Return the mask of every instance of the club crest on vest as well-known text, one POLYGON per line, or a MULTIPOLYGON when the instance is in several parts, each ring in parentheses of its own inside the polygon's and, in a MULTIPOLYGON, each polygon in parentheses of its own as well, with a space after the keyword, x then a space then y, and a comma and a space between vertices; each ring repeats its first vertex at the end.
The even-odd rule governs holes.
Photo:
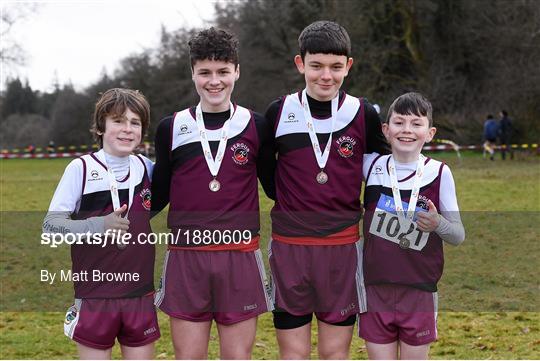
POLYGON ((243 143, 236 143, 230 148, 233 153, 232 159, 236 164, 243 165, 247 163, 248 162, 249 148, 243 143))
POLYGON ((417 207, 421 208, 427 211, 429 210, 429 208, 428 204, 429 200, 430 199, 423 195, 419 195, 419 197, 417 203, 417 207))
POLYGON ((140 192, 140 195, 142 199, 142 203, 143 207, 147 210, 150 210, 151 208, 151 193, 150 189, 146 188, 140 192))
POLYGON ((354 154, 353 149, 355 144, 356 146, 356 141, 354 138, 347 136, 341 136, 340 138, 335 141, 338 145, 338 152, 342 157, 347 158, 351 157, 354 154))

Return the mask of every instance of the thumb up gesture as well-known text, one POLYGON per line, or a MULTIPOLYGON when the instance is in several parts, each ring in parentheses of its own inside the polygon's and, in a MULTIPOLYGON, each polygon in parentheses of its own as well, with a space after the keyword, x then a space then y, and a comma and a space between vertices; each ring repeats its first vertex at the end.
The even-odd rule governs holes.
POLYGON ((128 219, 122 217, 122 213, 124 213, 127 209, 127 205, 125 204, 108 215, 104 217, 104 223, 105 231, 110 229, 111 230, 119 230, 124 232, 128 230, 130 223, 128 219))
POLYGON ((423 232, 431 232, 435 230, 438 226, 440 222, 440 216, 437 211, 437 209, 430 199, 428 202, 428 212, 419 212, 417 217, 417 221, 418 229, 423 232))

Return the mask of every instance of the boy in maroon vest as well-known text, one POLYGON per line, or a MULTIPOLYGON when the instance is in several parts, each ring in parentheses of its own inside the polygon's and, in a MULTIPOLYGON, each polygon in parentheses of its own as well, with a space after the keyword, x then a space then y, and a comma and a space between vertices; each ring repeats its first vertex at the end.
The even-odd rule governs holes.
POLYGON ((272 125, 275 151, 278 155, 276 171, 276 203, 272 210, 272 239, 269 249, 269 260, 271 267, 276 310, 273 317, 282 359, 309 359, 311 352, 311 324, 314 313, 318 322, 318 352, 321 359, 347 359, 357 312, 361 312, 364 297, 361 287, 361 249, 359 227, 362 211, 360 200, 363 154, 367 152, 387 153, 387 145, 381 130, 381 124, 376 110, 364 99, 349 95, 340 89, 353 63, 351 55, 351 42, 345 29, 337 23, 326 21, 317 21, 306 27, 299 36, 299 54, 293 59, 298 70, 305 78, 305 90, 281 97, 272 103, 265 114, 272 125))
POLYGON ((366 289, 368 311, 359 315, 359 333, 366 341, 368 356, 372 359, 424 359, 428 358, 429 344, 437 338, 436 322, 437 312, 437 283, 443 272, 443 241, 457 246, 464 240, 465 234, 460 218, 453 178, 447 165, 421 154, 422 147, 433 138, 436 130, 432 125, 432 106, 426 98, 417 93, 407 93, 397 98, 389 108, 383 131, 392 149, 392 155, 369 154, 364 156, 363 172, 366 184, 364 196, 364 224, 363 276, 366 289))
POLYGON ((144 96, 137 91, 116 88, 106 91, 96 103, 92 131, 102 148, 98 152, 87 154, 69 163, 57 187, 43 225, 43 232, 69 235, 94 234, 71 247, 72 269, 70 275, 74 282, 75 303, 67 312, 64 324, 64 334, 77 342, 80 359, 110 359, 113 345, 118 337, 124 359, 151 359, 154 354, 154 343, 160 335, 153 299, 154 290, 153 281, 155 250, 154 245, 138 243, 138 240, 151 233, 150 220, 151 195, 150 185, 153 163, 145 157, 131 154, 141 141, 150 121, 150 107, 144 96), (113 233, 129 234, 130 238, 107 237, 113 233))
POLYGON ((267 132, 265 117, 231 102, 231 95, 240 74, 237 39, 226 31, 210 28, 197 33, 189 42, 192 74, 193 81, 200 100, 198 105, 187 108, 163 119, 156 133, 156 163, 152 185, 154 197, 153 209, 160 212, 169 202, 168 223, 175 240, 169 245, 165 261, 160 291, 155 303, 170 316, 172 338, 176 357, 182 359, 207 359, 211 324, 216 321, 220 339, 220 357, 224 359, 249 359, 254 345, 258 315, 273 309, 265 287, 265 272, 259 245, 259 214, 258 177, 266 191, 272 188, 273 174, 269 173, 264 165, 275 162, 274 155, 263 146, 267 132))

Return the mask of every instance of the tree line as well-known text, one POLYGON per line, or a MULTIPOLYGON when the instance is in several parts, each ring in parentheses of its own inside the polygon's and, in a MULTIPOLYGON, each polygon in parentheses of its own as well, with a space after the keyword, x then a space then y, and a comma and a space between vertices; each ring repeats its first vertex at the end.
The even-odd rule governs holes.
MULTIPOLYGON (((298 51, 297 38, 302 29, 313 21, 323 19, 334 20, 346 27, 352 40, 354 64, 343 88, 354 95, 363 96, 380 105, 384 113, 394 98, 406 91, 420 91, 433 102, 435 122, 440 136, 464 144, 480 142, 483 122, 487 114, 508 110, 517 130, 516 141, 538 141, 540 133, 540 68, 537 64, 540 54, 540 7, 536 0, 452 0, 350 0, 244 0, 216 4, 216 16, 212 25, 236 32, 240 42, 240 77, 233 95, 234 100, 259 112, 264 112, 267 105, 279 96, 300 89, 304 81, 294 68, 293 57, 298 51)), ((151 141, 160 118, 196 103, 197 98, 191 79, 187 41, 199 29, 181 29, 170 31, 162 29, 160 42, 156 47, 122 59, 120 66, 110 75, 103 73, 100 80, 79 92, 71 86, 56 86, 51 93, 36 92, 18 79, 11 80, 0 98, 2 147, 23 146, 31 142, 42 146, 52 139, 58 144, 88 144, 92 141, 88 132, 93 104, 101 92, 111 87, 121 86, 138 89, 146 95, 152 107, 152 121, 149 137, 151 141)))

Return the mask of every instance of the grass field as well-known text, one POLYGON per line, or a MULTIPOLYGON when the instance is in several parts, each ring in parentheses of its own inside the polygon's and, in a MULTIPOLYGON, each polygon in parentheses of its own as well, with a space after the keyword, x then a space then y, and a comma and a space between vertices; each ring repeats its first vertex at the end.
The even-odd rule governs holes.
MULTIPOLYGON (((441 311, 438 318, 439 340, 433 345, 430 356, 437 359, 540 359, 540 284, 538 275, 540 250, 538 226, 540 222, 540 159, 533 156, 510 162, 486 161, 476 154, 464 154, 463 160, 459 162, 453 153, 434 155, 448 162, 454 174, 467 237, 463 246, 445 248, 445 271, 439 290, 441 311)), ((77 357, 74 343, 63 335, 63 318, 65 310, 72 302, 72 286, 66 283, 42 284, 39 279, 41 269, 70 268, 69 247, 51 249, 39 244, 41 223, 57 183, 68 160, 0 160, 0 355, 2 359, 69 359, 77 357)), ((255 359, 273 359, 278 357, 271 316, 266 314, 260 318, 254 355, 255 359)), ((162 337, 157 344, 157 359, 173 358, 167 318, 159 313, 162 337)), ((262 240, 268 240, 270 201, 261 196, 262 228, 262 240)), ((367 354, 362 340, 355 336, 351 350, 351 358, 366 359, 367 354)), ((165 214, 161 213, 152 223, 155 232, 165 232, 165 214)), ((209 358, 218 358, 217 335, 213 328, 209 358)), ((165 246, 158 247, 156 278, 161 274, 161 267, 165 246)), ((118 359, 119 353, 116 347, 113 354, 118 359)), ((267 249, 264 241, 261 249, 267 249)), ((314 333, 314 352, 316 346, 314 333)))

